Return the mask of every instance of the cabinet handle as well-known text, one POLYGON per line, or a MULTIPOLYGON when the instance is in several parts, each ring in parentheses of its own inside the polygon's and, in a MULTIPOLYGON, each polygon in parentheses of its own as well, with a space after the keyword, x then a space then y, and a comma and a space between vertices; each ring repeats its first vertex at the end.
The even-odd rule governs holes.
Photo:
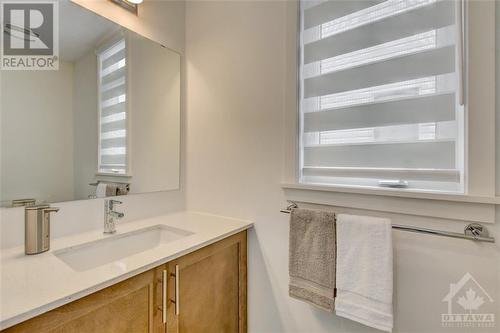
POLYGON ((170 302, 174 304, 175 304, 175 315, 179 316, 180 302, 179 285, 180 275, 179 266, 177 265, 175 265, 175 273, 171 273, 170 275, 175 278, 175 300, 170 299, 170 302))
POLYGON ((163 324, 166 324, 167 322, 167 274, 167 270, 163 270, 162 275, 162 320, 163 324))
POLYGON ((179 267, 177 264, 175 267, 175 313, 178 317, 180 310, 179 312, 180 306, 180 299, 179 290, 180 272, 179 267))

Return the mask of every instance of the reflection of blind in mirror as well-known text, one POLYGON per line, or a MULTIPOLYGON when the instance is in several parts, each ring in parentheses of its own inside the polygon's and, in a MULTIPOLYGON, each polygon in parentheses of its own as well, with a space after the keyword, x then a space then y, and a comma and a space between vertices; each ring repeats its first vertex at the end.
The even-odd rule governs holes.
POLYGON ((98 173, 126 174, 127 168, 127 136, 126 123, 127 119, 126 106, 126 44, 123 38, 109 47, 98 53, 99 73, 99 126, 98 173))
POLYGON ((458 7, 454 1, 436 0, 369 0, 307 1, 301 0, 301 66, 300 70, 301 154, 301 181, 308 183, 366 186, 378 186, 380 179, 401 179, 409 182, 411 188, 427 190, 463 191, 463 108, 458 104, 457 93, 458 79, 456 61, 457 24, 456 19, 458 7))

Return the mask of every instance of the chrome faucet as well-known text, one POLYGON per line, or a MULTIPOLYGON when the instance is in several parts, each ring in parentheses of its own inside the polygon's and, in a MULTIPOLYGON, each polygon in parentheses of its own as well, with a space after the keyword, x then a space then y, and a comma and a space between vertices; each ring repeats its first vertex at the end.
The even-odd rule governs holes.
POLYGON ((122 204, 122 202, 117 200, 110 199, 106 199, 108 200, 105 200, 104 213, 104 233, 107 234, 111 234, 116 232, 116 228, 115 219, 119 219, 124 217, 124 213, 114 211, 114 205, 117 204, 122 204))

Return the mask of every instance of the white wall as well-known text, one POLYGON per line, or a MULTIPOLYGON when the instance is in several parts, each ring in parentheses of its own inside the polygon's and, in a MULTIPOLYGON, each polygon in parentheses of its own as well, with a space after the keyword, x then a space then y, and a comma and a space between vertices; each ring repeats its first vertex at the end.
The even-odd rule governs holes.
POLYGON ((496 6, 496 43, 495 47, 496 51, 496 108, 497 112, 496 121, 496 146, 497 150, 496 159, 497 172, 496 181, 496 195, 500 197, 500 5, 497 1, 496 6))
POLYGON ((73 128, 67 124, 73 124, 72 106, 72 92, 73 67, 72 63, 60 62, 59 71, 3 71, 1 77, 1 88, 2 92, 1 105, 2 126, 1 131, 1 200, 9 201, 13 199, 32 198, 43 198, 50 201, 66 200, 73 197, 73 128), (57 99, 47 98, 55 95, 61 96, 57 99))
MULTIPOLYGON (((290 128, 286 115, 295 112, 293 96, 294 76, 288 69, 287 56, 294 51, 290 46, 296 14, 285 1, 222 2, 208 1, 188 1, 186 11, 187 121, 187 145, 186 149, 187 179, 187 207, 191 210, 203 211, 253 220, 256 228, 249 235, 249 332, 377 332, 375 330, 321 311, 288 297, 288 216, 279 213, 286 199, 279 185, 283 177, 282 165, 291 143, 284 140, 290 128)), ((465 272, 470 272, 494 298, 497 321, 497 329, 474 329, 474 332, 498 332, 500 313, 500 251, 498 242, 494 245, 394 231, 395 257, 395 332, 472 332, 468 329, 441 329, 441 313, 446 312, 446 304, 441 301, 448 291, 450 283, 458 281, 465 272)), ((391 217, 425 225, 431 224, 436 228, 459 230, 463 224, 452 221, 411 217, 407 215, 393 215, 391 217)), ((493 236, 500 240, 499 222, 488 226, 493 236)), ((370 214, 374 212, 357 210, 353 213, 370 214)))
POLYGON ((128 37, 129 67, 129 87, 130 97, 129 102, 131 146, 130 154, 131 158, 131 193, 149 192, 179 188, 180 164, 179 160, 180 154, 180 55, 132 32, 128 37))
POLYGON ((95 193, 95 187, 89 186, 89 183, 94 182, 96 170, 97 170, 98 130, 97 79, 97 58, 94 49, 74 62, 73 103, 74 151, 74 182, 75 186, 74 199, 83 199, 88 198, 88 195, 95 193))

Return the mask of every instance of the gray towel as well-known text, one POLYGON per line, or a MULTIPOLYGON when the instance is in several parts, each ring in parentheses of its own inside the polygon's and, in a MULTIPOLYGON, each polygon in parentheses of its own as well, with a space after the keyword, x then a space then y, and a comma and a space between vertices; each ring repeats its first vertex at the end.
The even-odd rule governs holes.
POLYGON ((127 184, 119 183, 121 184, 117 184, 117 194, 118 196, 127 195, 129 191, 129 185, 127 184))
POLYGON ((106 195, 107 197, 112 196, 116 196, 117 194, 117 188, 118 190, 117 184, 113 183, 107 183, 106 186, 106 195))
POLYGON ((305 301, 322 309, 327 311, 332 312, 334 308, 334 302, 336 241, 335 234, 335 216, 333 212, 318 211, 305 209, 293 209, 291 213, 290 222, 289 267, 290 284, 289 282, 289 295, 294 298, 305 301))

